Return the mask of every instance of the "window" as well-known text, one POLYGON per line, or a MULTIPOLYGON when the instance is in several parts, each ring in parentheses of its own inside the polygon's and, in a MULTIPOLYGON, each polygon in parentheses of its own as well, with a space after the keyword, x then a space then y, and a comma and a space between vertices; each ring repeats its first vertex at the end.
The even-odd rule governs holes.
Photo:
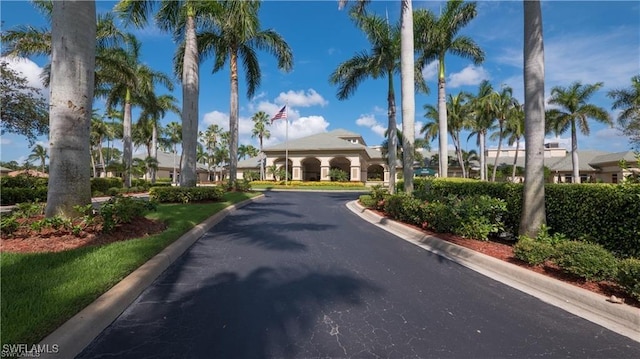
POLYGON ((572 175, 570 174, 565 174, 565 178, 564 182, 567 183, 572 183, 572 175))
POLYGON ((611 176, 611 182, 615 184, 616 183, 618 183, 618 175, 617 173, 613 173, 611 176))

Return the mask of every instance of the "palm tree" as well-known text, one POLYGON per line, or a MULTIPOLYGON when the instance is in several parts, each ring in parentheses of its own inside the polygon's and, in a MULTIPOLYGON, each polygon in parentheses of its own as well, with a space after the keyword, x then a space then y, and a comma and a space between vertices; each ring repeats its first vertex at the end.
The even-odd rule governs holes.
POLYGON ((388 82, 387 99, 388 112, 387 145, 389 176, 389 193, 395 193, 397 137, 395 92, 393 82, 394 75, 400 71, 400 29, 398 25, 391 26, 386 20, 375 15, 365 15, 361 16, 353 14, 357 24, 366 35, 371 44, 371 49, 369 53, 363 51, 350 59, 340 64, 330 77, 330 83, 339 85, 337 96, 341 101, 350 97, 356 90, 360 83, 369 77, 376 79, 385 76, 388 82))
POLYGON ((571 131, 571 145, 573 173, 573 183, 580 183, 578 151, 577 136, 577 128, 585 135, 589 135, 590 131, 588 121, 589 118, 593 119, 606 124, 612 124, 610 117, 606 110, 601 107, 588 103, 589 100, 594 93, 603 86, 602 82, 597 83, 592 85, 588 84, 583 85, 579 82, 575 82, 568 87, 563 87, 557 86, 552 89, 549 104, 557 105, 561 108, 547 110, 547 118, 553 131, 558 135, 565 133, 569 128, 571 131))
MULTIPOLYGON (((95 110, 91 120, 90 139, 91 137, 91 147, 94 148, 95 152, 99 158, 99 162, 101 166, 101 175, 105 173, 106 168, 105 164, 105 160, 102 148, 102 143, 104 142, 105 138, 109 138, 110 134, 110 128, 104 120, 104 116, 97 116, 95 110)), ((97 174, 94 164, 93 169, 93 176, 96 178, 97 174)), ((92 163, 94 163, 93 156, 92 154, 92 163)))
MULTIPOLYGON (((177 100, 174 96, 167 94, 157 96, 154 91, 150 91, 141 99, 140 105, 142 108, 142 112, 138 123, 147 124, 151 127, 151 138, 150 149, 147 154, 157 162, 158 136, 159 120, 164 117, 168 111, 179 114, 180 110, 177 105, 177 100)), ((152 184, 156 182, 157 167, 148 166, 151 171, 151 182, 152 184)))
MULTIPOLYGON (((262 154, 263 148, 263 139, 269 139, 271 136, 271 134, 267 127, 270 125, 269 116, 266 112, 262 111, 258 111, 252 118, 253 123, 254 121, 254 126, 252 130, 252 138, 258 137, 260 147, 259 149, 262 154)), ((261 180, 265 180, 265 175, 264 162, 262 158, 260 161, 260 176, 261 180)))
POLYGON ((512 146, 515 142, 516 146, 516 150, 513 163, 512 170, 512 179, 515 179, 516 171, 516 165, 518 158, 520 146, 520 142, 524 134, 525 127, 524 116, 524 111, 523 106, 519 105, 518 106, 514 106, 511 110, 505 125, 504 136, 507 140, 509 146, 512 146))
POLYGON ((498 145, 496 157, 494 163, 492 174, 492 182, 495 182, 496 172, 501 151, 502 143, 504 136, 504 127, 509 115, 514 107, 520 106, 512 96, 512 88, 504 85, 501 92, 494 92, 493 96, 494 104, 494 114, 497 120, 499 129, 498 134, 498 145))
POLYGON ((254 157, 258 155, 258 149, 251 145, 245 145, 243 144, 239 146, 238 151, 238 160, 242 159, 246 159, 248 157, 254 157))
POLYGON ((526 147, 525 170, 525 181, 523 191, 523 202, 518 234, 535 238, 542 226, 546 223, 544 175, 544 138, 545 134, 544 107, 544 55, 542 17, 539 0, 532 0, 524 2, 524 45, 523 49, 524 67, 523 75, 524 79, 525 101, 524 109, 525 115, 525 135, 526 147))
POLYGON ((624 134, 630 137, 632 142, 640 149, 640 75, 636 75, 631 78, 631 87, 627 89, 610 90, 607 96, 614 100, 612 107, 613 110, 621 110, 617 119, 618 123, 624 134))
POLYGON ((494 92, 490 83, 486 79, 479 84, 478 94, 470 100, 473 109, 467 125, 472 131, 468 138, 473 136, 477 136, 477 143, 479 147, 480 155, 480 179, 486 181, 487 179, 487 169, 485 148, 486 140, 486 134, 494 128, 493 125, 495 117, 495 111, 494 92))
POLYGON ((403 167, 404 189, 406 193, 413 193, 413 171, 415 136, 415 92, 414 85, 415 81, 414 70, 415 66, 414 53, 414 32, 412 0, 401 0, 401 18, 400 22, 401 44, 401 90, 402 124, 403 138, 402 142, 403 154, 403 167))
POLYGON ((154 83, 161 83, 171 91, 173 87, 170 78, 165 74, 154 70, 139 61, 141 45, 135 37, 129 36, 127 49, 115 48, 104 52, 104 57, 112 59, 109 65, 102 67, 101 71, 105 77, 108 85, 100 89, 98 93, 107 98, 107 109, 122 103, 124 112, 123 125, 123 148, 125 171, 124 184, 127 188, 131 186, 130 170, 132 161, 132 106, 138 105, 148 99, 154 91, 154 83), (130 69, 131 73, 121 72, 122 68, 130 69))
POLYGON ((247 86, 247 96, 252 97, 260 86, 261 80, 261 70, 255 50, 257 49, 266 51, 274 55, 277 60, 279 70, 290 71, 293 65, 293 57, 291 49, 282 36, 273 30, 261 30, 258 14, 261 2, 253 0, 244 1, 226 1, 220 2, 221 9, 212 19, 213 26, 211 26, 199 36, 203 57, 213 54, 215 58, 213 72, 222 70, 228 60, 230 69, 230 81, 231 85, 229 126, 230 136, 229 148, 230 152, 229 174, 230 180, 229 185, 233 186, 237 178, 238 125, 239 121, 238 84, 238 69, 239 61, 244 67, 247 86))
POLYGON ((169 147, 173 155, 173 174, 172 183, 177 183, 177 169, 176 165, 177 147, 178 144, 182 143, 182 136, 183 132, 180 123, 174 121, 169 123, 166 128, 165 133, 168 136, 162 141, 164 145, 169 147))
MULTIPOLYGON (((423 9, 416 11, 417 28, 424 29, 421 33, 416 35, 417 39, 416 43, 423 45, 418 50, 420 54, 417 61, 421 69, 432 61, 437 59, 439 64, 438 87, 439 137, 439 148, 440 158, 446 158, 447 144, 447 121, 445 83, 445 54, 451 53, 464 58, 472 59, 475 64, 483 63, 484 59, 484 53, 472 39, 466 36, 457 36, 459 31, 467 25, 477 14, 475 2, 465 3, 461 0, 448 0, 440 16, 436 17, 431 11, 423 9)), ((440 161, 440 172, 445 178, 448 173, 448 166, 447 161, 440 161)))
POLYGON ((41 172, 45 173, 45 162, 48 157, 47 151, 45 147, 40 144, 36 144, 33 148, 31 153, 26 160, 31 161, 40 161, 41 165, 41 172))
MULTIPOLYGON (((199 64, 198 41, 196 35, 196 26, 204 17, 214 14, 219 8, 218 2, 210 1, 186 0, 162 0, 160 4, 160 8, 155 17, 156 22, 162 30, 173 32, 174 38, 182 40, 181 50, 174 59, 180 70, 183 89, 182 100, 182 129, 184 164, 181 168, 180 185, 193 188, 196 184, 196 154, 198 131, 199 64)), ((152 12, 156 1, 121 0, 116 6, 116 10, 127 22, 139 27, 146 25, 148 14, 152 12)))
POLYGON ((210 124, 205 131, 206 132, 201 132, 200 137, 203 142, 204 142, 208 160, 207 165, 209 173, 209 177, 211 177, 211 167, 213 164, 214 154, 218 147, 222 133, 222 129, 219 125, 215 124, 210 124))
POLYGON ((50 92, 50 130, 49 134, 50 166, 47 200, 45 215, 51 217, 58 215, 71 218, 77 214, 76 206, 91 204, 90 172, 85 168, 90 161, 90 127, 94 86, 94 76, 96 41, 96 10, 95 1, 55 1, 52 10, 52 25, 51 50, 52 58, 50 92), (73 62, 74 66, 65 66, 73 62))
MULTIPOLYGON (((448 133, 452 138, 456 152, 458 163, 463 163, 462 154, 461 137, 461 131, 465 128, 470 112, 470 105, 467 100, 471 97, 468 93, 461 92, 457 95, 448 95, 447 101, 448 123, 447 121, 448 133)), ((431 141, 439 136, 439 116, 438 109, 431 105, 423 105, 426 112, 424 116, 431 121, 426 123, 422 128, 420 132, 425 134, 425 138, 431 141)), ((467 178, 466 169, 462 165, 462 171, 463 177, 467 178)))

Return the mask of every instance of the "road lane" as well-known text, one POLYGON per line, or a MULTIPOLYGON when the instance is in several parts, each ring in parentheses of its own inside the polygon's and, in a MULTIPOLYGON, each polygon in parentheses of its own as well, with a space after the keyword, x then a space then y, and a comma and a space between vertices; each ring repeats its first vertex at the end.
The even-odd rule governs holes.
POLYGON ((344 204, 358 196, 350 193, 267 192, 265 198, 234 212, 210 231, 164 273, 109 327, 81 354, 79 358, 242 358, 377 357, 408 358, 442 357, 459 358, 534 357, 538 356, 623 358, 640 357, 640 344, 552 306, 408 243, 358 218, 344 204))

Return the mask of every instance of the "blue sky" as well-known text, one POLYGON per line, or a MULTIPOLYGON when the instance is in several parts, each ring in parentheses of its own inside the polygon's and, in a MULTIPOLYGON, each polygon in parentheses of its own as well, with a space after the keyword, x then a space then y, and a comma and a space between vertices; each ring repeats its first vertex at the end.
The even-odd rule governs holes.
MULTIPOLYGON (((351 21, 345 11, 338 11, 337 1, 272 1, 263 2, 260 14, 262 29, 271 28, 280 33, 293 49, 294 69, 287 74, 278 70, 274 59, 268 53, 259 53, 262 73, 262 84, 253 98, 247 98, 244 77, 240 76, 240 143, 258 145, 257 140, 251 137, 251 116, 262 109, 272 116, 285 103, 289 104, 289 139, 341 128, 360 133, 369 146, 382 143, 387 121, 386 110, 387 81, 381 79, 364 81, 350 100, 340 101, 336 98, 337 88, 329 84, 328 77, 335 68, 358 52, 370 49, 367 40, 351 21)), ((640 4, 630 1, 546 1, 542 4, 545 48, 546 96, 553 86, 567 86, 576 80, 585 83, 604 82, 604 86, 591 100, 608 110, 614 119, 617 113, 611 111, 611 100, 605 96, 610 89, 630 87, 630 77, 640 73, 640 4)), ((486 52, 486 61, 476 67, 469 61, 448 54, 446 63, 447 93, 466 91, 476 93, 480 81, 487 79, 498 89, 504 84, 511 86, 517 99, 523 102, 522 59, 522 1, 478 1, 478 16, 461 33, 472 37, 486 52)), ((212 59, 207 59, 200 66, 200 129, 214 123, 228 128, 229 100, 229 74, 227 69, 212 75, 212 59)), ((169 35, 152 26, 139 30, 132 30, 142 42, 142 60, 151 67, 171 74, 175 45, 169 35)), ((578 148, 616 152, 630 149, 628 139, 621 136, 616 129, 591 121, 591 135, 578 135, 578 148)), ((43 18, 28 1, 4 1, 0 2, 3 30, 18 25, 48 26, 43 18)), ((0 137, 0 158, 4 161, 16 160, 22 163, 31 151, 24 137, 6 134, 0 137)), ((432 63, 423 70, 431 91, 430 95, 416 94, 416 126, 425 124, 423 104, 437 104, 436 66, 432 63)), ((34 86, 40 87, 38 73, 48 60, 44 58, 34 58, 29 60, 11 61, 12 67, 22 71, 34 86)), ((383 16, 386 12, 391 22, 399 19, 399 1, 374 1, 369 9, 383 16)), ((264 145, 282 143, 285 138, 285 123, 277 120, 271 128, 272 137, 264 145)), ((429 1, 413 1, 414 8, 428 8, 437 12, 443 2, 429 1)), ((111 1, 98 1, 98 12, 108 11, 115 3, 111 1)), ((163 119, 162 124, 180 120, 177 115, 169 114, 163 119)), ((467 150, 477 148, 473 137, 462 145, 467 150)), ((570 134, 566 133, 556 140, 568 147, 570 134)), ((181 99, 181 87, 176 80, 175 97, 181 99)), ((395 82, 400 105, 400 81, 398 77, 395 82)), ((105 101, 97 99, 94 106, 102 107, 105 101)), ((489 148, 498 144, 489 140, 489 148)), ((398 107, 398 123, 402 119, 398 107)), ((46 136, 40 139, 46 145, 46 136)), ((435 141, 431 148, 438 149, 435 141)))

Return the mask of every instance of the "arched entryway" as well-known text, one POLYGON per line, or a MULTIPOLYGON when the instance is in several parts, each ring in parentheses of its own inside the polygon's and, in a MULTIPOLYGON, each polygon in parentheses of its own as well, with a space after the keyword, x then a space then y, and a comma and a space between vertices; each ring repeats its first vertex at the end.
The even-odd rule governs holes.
POLYGON ((367 169, 367 181, 383 181, 384 179, 384 170, 383 166, 378 164, 373 164, 375 165, 370 165, 367 169))
POLYGON ((345 172, 347 175, 347 180, 350 180, 351 176, 350 170, 351 168, 351 161, 348 159, 344 157, 336 157, 330 161, 330 169, 338 169, 345 172))
MULTIPOLYGON (((288 164, 289 165, 285 166, 285 158, 279 158, 274 161, 274 165, 275 165, 277 170, 282 172, 286 169, 288 173, 288 178, 291 179, 292 177, 292 161, 290 160, 289 159, 288 164)), ((272 169, 267 168, 267 174, 268 178, 273 178, 272 169)), ((284 176, 279 176, 278 180, 284 180, 284 176)))
POLYGON ((301 161, 302 171, 302 181, 319 181, 321 177, 321 161, 316 158, 306 158, 301 161))

